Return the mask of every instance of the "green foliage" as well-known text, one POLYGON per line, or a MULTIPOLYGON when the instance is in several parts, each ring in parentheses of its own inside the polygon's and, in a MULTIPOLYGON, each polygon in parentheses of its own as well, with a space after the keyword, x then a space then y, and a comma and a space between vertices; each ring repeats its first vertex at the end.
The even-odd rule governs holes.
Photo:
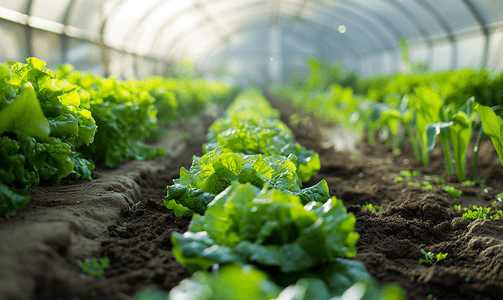
POLYGON ((491 213, 492 207, 485 207, 473 206, 472 209, 465 209, 466 211, 463 215, 463 217, 470 220, 474 220, 479 218, 484 219, 499 220, 503 214, 503 211, 501 210, 496 211, 493 215, 489 215, 490 211, 491 213))
POLYGON ((190 171, 182 167, 180 171, 180 178, 174 180, 174 185, 168 187, 167 197, 163 200, 166 207, 174 210, 177 216, 186 215, 191 215, 195 212, 203 215, 207 206, 215 196, 224 190, 233 182, 250 183, 261 189, 266 185, 272 188, 276 188, 287 193, 300 196, 304 203, 315 201, 325 202, 329 197, 328 185, 324 179, 313 187, 301 189, 302 184, 297 174, 295 164, 296 158, 293 154, 286 157, 278 155, 270 156, 237 154, 219 146, 201 157, 194 157, 190 171))
POLYGON ((164 155, 164 150, 160 148, 153 148, 144 144, 142 140, 150 135, 157 125, 157 120, 156 116, 157 110, 154 104, 155 99, 148 92, 137 80, 133 79, 123 82, 113 77, 106 79, 99 76, 87 73, 73 72, 72 67, 67 65, 59 68, 58 73, 65 77, 71 83, 80 87, 79 94, 85 96, 82 102, 85 107, 90 110, 99 128, 91 145, 77 142, 74 143, 75 148, 87 158, 96 161, 103 161, 107 166, 111 167, 121 162, 125 159, 145 160, 164 155))
POLYGON ((95 258, 88 259, 83 262, 79 260, 78 259, 78 264, 81 268, 82 272, 86 274, 89 274, 96 277, 101 277, 104 273, 104 269, 109 267, 110 266, 110 262, 108 258, 109 257, 107 257, 99 259, 95 258))
POLYGON ((468 186, 482 186, 485 182, 485 180, 475 179, 473 180, 468 180, 462 183, 465 185, 468 186))
POLYGON ((0 140, 0 190, 0 215, 12 215, 31 200, 26 188, 39 184, 41 180, 57 185, 65 177, 71 173, 75 174, 77 179, 81 178, 90 180, 94 164, 84 159, 73 147, 73 143, 78 142, 88 144, 92 142, 96 129, 96 125, 90 112, 81 104, 81 97, 77 92, 77 88, 51 71, 45 68, 46 63, 35 58, 27 58, 27 64, 19 63, 7 63, 0 67, 0 140))
POLYGON ((403 177, 396 177, 395 180, 397 182, 402 182, 403 181, 403 177))
POLYGON ((475 109, 479 115, 481 120, 484 133, 490 137, 497 152, 503 166, 503 121, 490 107, 479 104, 476 104, 475 109))
MULTIPOLYGON (((336 295, 342 295, 346 290, 350 290, 351 299, 343 295, 340 300, 363 300, 367 299, 388 300, 398 300, 405 299, 403 291, 397 285, 386 285, 380 291, 375 283, 367 276, 347 274, 340 274, 331 281, 326 282, 317 278, 302 278, 286 287, 276 284, 273 280, 269 279, 265 273, 250 265, 240 266, 231 264, 225 266, 218 270, 211 273, 203 271, 199 271, 193 274, 192 278, 183 280, 180 284, 172 289, 168 296, 151 288, 145 289, 136 296, 135 300, 161 300, 171 299, 200 300, 257 300, 280 299, 313 300, 326 300, 336 295)), ((342 260, 341 265, 346 264, 342 260)), ((358 265, 353 262, 348 263, 358 265)))
POLYGON ((421 253, 423 254, 425 258, 423 259, 419 259, 418 264, 426 263, 431 264, 436 261, 437 262, 446 259, 448 253, 444 253, 444 254, 440 252, 439 253, 435 255, 431 252, 427 252, 423 249, 421 249, 421 253))
POLYGON ((445 179, 440 178, 436 178, 435 180, 435 184, 437 185, 441 185, 445 184, 445 179))
POLYGON ((366 209, 374 213, 376 213, 376 214, 381 212, 382 210, 382 206, 379 206, 375 207, 370 203, 368 204, 363 206, 363 207, 361 208, 366 209))
POLYGON ((425 258, 423 259, 419 259, 418 264, 426 263, 431 264, 433 263, 434 254, 431 252, 427 252, 423 249, 421 249, 421 253, 423 254, 425 258))
POLYGON ((459 198, 462 193, 462 191, 454 188, 455 187, 449 186, 447 186, 443 188, 443 190, 453 197, 457 197, 459 198))
POLYGON ((256 91, 252 90, 248 90, 237 97, 231 106, 226 110, 225 117, 220 119, 213 123, 209 130, 208 137, 208 141, 204 146, 204 153, 213 150, 217 147, 220 146, 233 152, 249 155, 260 154, 267 156, 280 155, 285 156, 294 155, 298 158, 295 162, 297 169, 297 174, 302 182, 307 181, 319 171, 320 167, 319 155, 315 151, 309 150, 294 141, 294 135, 287 126, 279 120, 277 111, 271 108, 267 101, 256 91))
POLYGON ((359 235, 354 232, 355 217, 351 214, 347 214, 342 202, 333 197, 324 204, 312 202, 304 206, 299 196, 285 194, 275 189, 259 189, 251 185, 234 182, 230 187, 220 194, 209 204, 204 216, 194 215, 187 233, 172 235, 172 241, 174 246, 173 253, 190 271, 204 270, 215 263, 252 263, 258 265, 275 267, 283 273, 300 272, 343 255, 350 257, 356 254, 355 245, 359 235))

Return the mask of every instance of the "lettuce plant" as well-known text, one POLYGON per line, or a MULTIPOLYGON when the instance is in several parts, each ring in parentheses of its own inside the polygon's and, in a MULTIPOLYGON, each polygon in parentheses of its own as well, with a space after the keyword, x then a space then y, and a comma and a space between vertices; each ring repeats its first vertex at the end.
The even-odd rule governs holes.
POLYGON ((190 171, 182 167, 180 171, 180 178, 174 180, 174 185, 168 186, 167 195, 164 200, 165 206, 169 209, 173 209, 177 216, 191 215, 195 212, 203 215, 207 206, 215 196, 227 188, 232 182, 237 181, 244 183, 248 182, 259 188, 263 188, 266 184, 270 187, 276 188, 284 192, 300 196, 304 203, 315 201, 325 202, 329 197, 328 185, 324 179, 313 187, 301 189, 301 183, 296 172, 295 162, 296 158, 293 154, 286 157, 278 155, 273 156, 251 155, 244 155, 233 153, 226 149, 219 146, 214 150, 207 153, 201 157, 194 157, 190 171))
POLYGON ((105 79, 93 74, 72 71, 73 67, 67 65, 59 68, 58 73, 65 77, 71 83, 79 87, 79 93, 85 96, 82 102, 92 113, 98 127, 93 144, 87 145, 75 142, 74 147, 86 157, 96 162, 103 161, 107 166, 111 167, 125 159, 145 160, 164 155, 164 148, 153 148, 144 144, 142 140, 148 137, 155 128, 157 124, 156 114, 157 110, 153 104, 155 100, 139 82, 133 79, 124 82, 112 77, 105 79))
POLYGON ((283 193, 278 190, 265 188, 261 190, 249 183, 245 184, 234 182, 210 203, 204 215, 194 215, 187 233, 172 235, 172 241, 174 246, 173 253, 181 263, 185 264, 190 271, 204 270, 215 263, 252 263, 258 265, 274 267, 284 273, 305 271, 324 262, 328 262, 341 255, 351 257, 356 254, 355 245, 359 235, 354 231, 355 217, 351 214, 347 214, 342 202, 333 197, 324 204, 312 201, 304 206, 299 196, 283 193))
POLYGON ((347 300, 404 300, 403 291, 395 285, 386 285, 380 290, 368 274, 354 271, 361 269, 361 264, 353 261, 349 262, 341 261, 341 265, 347 267, 340 270, 328 284, 319 278, 302 278, 286 287, 278 285, 263 272, 252 265, 243 266, 232 264, 224 266, 212 272, 200 271, 193 274, 191 278, 184 280, 170 291, 168 296, 151 287, 141 291, 134 300, 182 299, 189 300, 267 300, 271 299, 322 300, 332 299, 347 300), (337 282, 337 286, 332 285, 337 282))
POLYGON ((230 107, 225 111, 225 116, 213 123, 209 130, 208 137, 208 141, 203 148, 205 153, 214 149, 219 146, 226 148, 236 153, 240 153, 248 155, 259 154, 266 156, 280 155, 285 156, 292 154, 297 157, 296 165, 299 178, 302 182, 306 182, 319 171, 320 167, 319 155, 315 151, 309 150, 294 141, 294 137, 291 131, 284 123, 279 120, 279 113, 270 106, 270 105, 258 91, 252 89, 245 92, 238 96, 230 107))
POLYGON ((82 157, 73 147, 73 143, 82 143, 88 145, 93 142, 96 129, 96 124, 90 112, 82 105, 82 99, 75 86, 45 68, 46 63, 35 58, 27 58, 27 64, 19 63, 8 63, 0 66, 0 162, 0 215, 12 215, 31 200, 27 190, 29 186, 38 185, 42 179, 55 185, 72 172, 79 178, 90 180, 94 164, 82 157))

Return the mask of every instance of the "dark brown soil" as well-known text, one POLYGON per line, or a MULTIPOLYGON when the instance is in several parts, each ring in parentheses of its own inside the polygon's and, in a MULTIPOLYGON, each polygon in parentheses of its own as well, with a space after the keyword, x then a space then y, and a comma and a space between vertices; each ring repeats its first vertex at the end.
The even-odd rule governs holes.
MULTIPOLYGON (((63 299, 67 300, 102 299, 132 300, 137 293, 147 287, 153 287, 166 293, 190 274, 172 255, 170 238, 171 232, 186 232, 190 219, 177 218, 163 206, 162 200, 166 193, 166 186, 179 176, 180 166, 190 167, 193 154, 200 156, 207 129, 215 117, 207 116, 170 129, 173 133, 156 144, 167 149, 168 156, 145 162, 125 162, 111 169, 100 165, 93 173, 94 180, 88 182, 65 180, 59 187, 41 186, 31 188, 32 201, 12 218, 0 218, 0 300, 63 299), (83 274, 76 261, 95 257, 99 258, 108 256, 111 262, 101 278, 83 274)), ((283 112, 281 120, 290 125, 300 143, 320 153, 322 168, 317 176, 304 185, 309 187, 324 178, 328 183, 331 194, 337 196, 357 218, 356 231, 361 235, 357 245, 358 254, 352 259, 362 262, 380 285, 396 281, 405 289, 408 299, 426 299, 430 294, 437 299, 498 299, 503 293, 503 221, 480 220, 472 221, 461 218, 462 213, 451 209, 453 205, 490 205, 495 199, 495 194, 503 190, 503 168, 489 139, 483 142, 479 156, 479 166, 476 178, 486 180, 485 187, 493 187, 492 191, 486 194, 483 187, 469 187, 458 184, 456 176, 445 176, 443 157, 439 149, 433 150, 430 166, 423 166, 413 158, 409 145, 405 145, 401 156, 392 156, 390 148, 382 144, 372 147, 363 142, 356 144, 356 151, 336 151, 332 148, 323 147, 323 133, 330 132, 310 117, 305 123, 295 126, 288 123, 288 116, 295 111, 275 97, 268 96, 272 103, 283 112), (443 177, 447 184, 464 191, 460 198, 451 197, 435 184, 431 190, 408 186, 408 181, 419 182, 443 177), (421 250, 448 253, 447 259, 431 264, 417 264, 422 257, 421 250), (395 180, 401 170, 418 170, 423 175, 399 183, 395 180), (377 214, 361 208, 368 203, 382 207, 382 212, 377 214)), ((503 209, 503 204, 499 203, 496 208, 503 209)))

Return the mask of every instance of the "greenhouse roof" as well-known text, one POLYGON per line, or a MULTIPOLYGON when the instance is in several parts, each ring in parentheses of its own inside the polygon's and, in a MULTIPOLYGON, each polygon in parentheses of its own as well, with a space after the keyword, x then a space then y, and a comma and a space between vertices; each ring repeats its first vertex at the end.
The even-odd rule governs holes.
POLYGON ((286 75, 304 68, 306 56, 316 56, 328 62, 336 62, 363 75, 370 75, 403 70, 399 48, 400 39, 406 37, 411 45, 410 57, 413 61, 424 62, 433 70, 466 67, 503 70, 500 50, 503 44, 503 1, 499 0, 251 0, 244 1, 226 0, 0 0, 0 61, 24 61, 26 57, 35 56, 47 61, 49 66, 59 63, 70 63, 80 70, 123 77, 141 77, 152 74, 165 74, 176 61, 184 57, 192 58, 199 73, 221 71, 250 78, 268 78, 279 81, 286 75))

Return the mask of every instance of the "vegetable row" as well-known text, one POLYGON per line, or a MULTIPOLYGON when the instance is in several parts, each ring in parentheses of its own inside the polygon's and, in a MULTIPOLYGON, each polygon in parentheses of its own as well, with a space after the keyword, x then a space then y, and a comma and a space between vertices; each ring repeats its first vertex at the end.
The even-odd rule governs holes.
POLYGON ((402 299, 399 288, 391 288, 385 293, 378 288, 361 263, 341 258, 355 256, 358 235, 354 230, 355 216, 347 213, 341 201, 329 195, 328 186, 324 180, 313 187, 302 189, 302 180, 307 181, 320 169, 319 155, 299 145, 294 141, 292 133, 278 118, 278 112, 272 109, 259 90, 250 89, 239 95, 227 110, 224 117, 216 121, 209 130, 208 141, 204 146, 205 154, 201 157, 194 156, 190 170, 181 167, 180 179, 175 179, 164 201, 167 208, 173 209, 176 215, 193 215, 188 232, 182 234, 176 233, 172 234, 173 255, 193 273, 193 278, 185 280, 170 292, 170 299, 331 299, 338 296, 344 299, 402 299))
POLYGON ((503 110, 503 73, 495 77, 487 71, 462 70, 437 73, 415 74, 402 74, 360 81, 356 86, 367 92, 366 96, 353 94, 353 90, 335 83, 327 85, 330 72, 325 70, 330 67, 320 68, 308 59, 309 75, 304 85, 276 88, 274 92, 292 101, 294 105, 306 111, 311 111, 320 119, 330 124, 341 124, 362 135, 365 130, 368 135, 368 143, 374 145, 377 133, 392 148, 393 154, 398 155, 405 141, 409 140, 416 159, 427 165, 429 161, 429 155, 435 144, 436 138, 440 140, 444 155, 447 174, 456 174, 461 183, 467 178, 466 159, 469 144, 475 129, 479 131, 470 178, 474 179, 479 145, 484 134, 490 137, 503 165, 503 122, 501 117, 503 110))
POLYGON ((26 63, 8 62, 0 66, 0 166, 0 215, 12 215, 31 200, 27 188, 42 183, 57 185, 65 177, 73 173, 76 179, 91 180, 91 172, 95 167, 95 163, 103 163, 110 168, 126 159, 143 160, 164 155, 164 149, 148 147, 142 140, 153 136, 158 125, 157 112, 161 111, 161 126, 174 121, 178 112, 193 106, 204 110, 204 103, 211 95, 216 99, 225 99, 231 95, 231 89, 222 83, 184 82, 178 79, 148 78, 140 81, 133 79, 122 81, 112 77, 106 79, 92 74, 73 71, 73 66, 59 66, 57 73, 46 68, 46 63, 36 58, 28 58, 26 63))

